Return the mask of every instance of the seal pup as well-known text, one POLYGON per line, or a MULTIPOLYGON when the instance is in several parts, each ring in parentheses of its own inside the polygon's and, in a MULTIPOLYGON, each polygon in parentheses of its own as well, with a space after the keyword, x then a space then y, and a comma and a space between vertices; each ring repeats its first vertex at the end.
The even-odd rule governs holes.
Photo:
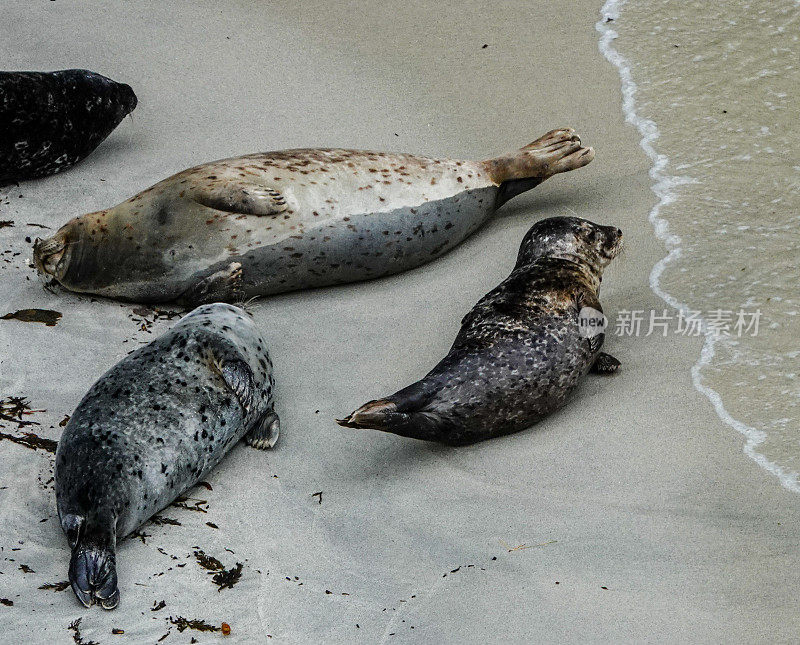
POLYGON ((603 270, 621 249, 622 233, 617 227, 599 225, 576 217, 553 217, 538 222, 525 234, 514 270, 507 279, 481 299, 463 319, 461 329, 448 355, 423 379, 386 398, 367 403, 338 423, 345 427, 378 429, 403 436, 455 445, 467 444, 523 430, 562 406, 573 389, 587 372, 612 373, 620 362, 600 350, 604 340, 602 310, 597 296, 603 270))
POLYGON ((130 86, 116 82, 104 76, 87 70, 72 69, 52 72, 0 72, 0 185, 54 174, 70 167, 88 156, 119 124, 137 106, 137 98, 130 86))
POLYGON ((572 128, 554 130, 519 150, 482 162, 427 158, 415 155, 334 149, 302 149, 256 154, 213 162, 184 171, 163 181, 115 207, 72 219, 51 238, 36 243, 33 256, 39 270, 73 291, 144 302, 178 301, 189 305, 211 301, 229 301, 379 277, 413 268, 444 254, 481 226, 501 204, 553 175, 584 166, 593 159, 593 149, 584 147, 572 128))
POLYGON ((279 422, 273 408, 274 375, 265 342, 247 313, 236 307, 222 303, 201 306, 182 318, 171 330, 121 360, 94 384, 71 416, 56 450, 55 481, 59 519, 72 551, 68 578, 77 597, 87 607, 96 602, 106 609, 113 609, 120 603, 115 564, 115 543, 204 477, 240 438, 258 449, 272 447, 278 438, 279 422))

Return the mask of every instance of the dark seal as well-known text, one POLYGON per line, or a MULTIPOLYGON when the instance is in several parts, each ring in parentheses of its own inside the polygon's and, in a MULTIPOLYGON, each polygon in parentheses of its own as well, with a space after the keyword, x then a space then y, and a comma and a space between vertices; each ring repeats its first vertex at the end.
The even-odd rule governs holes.
POLYGON ((137 105, 137 99, 131 87, 87 70, 63 70, 52 72, 0 72, 0 185, 54 174, 72 166, 86 157, 102 142, 137 105))
POLYGON ((581 378, 592 369, 603 374, 615 371, 620 362, 600 350, 604 339, 602 309, 597 295, 603 270, 621 249, 622 231, 570 216, 544 219, 531 228, 522 242, 515 268, 508 278, 480 300, 463 319, 461 329, 448 355, 423 379, 386 398, 369 402, 338 423, 346 427, 378 429, 408 437, 457 445, 467 444, 523 430, 562 406, 581 378))
POLYGON ((249 316, 242 310, 226 304, 203 305, 183 318, 171 330, 116 364, 90 389, 69 420, 56 452, 55 481, 59 519, 72 551, 68 578, 77 597, 87 607, 95 602, 110 610, 120 602, 115 563, 115 543, 204 477, 242 437, 255 448, 271 447, 277 439, 280 424, 273 408, 273 375, 266 344, 249 316))

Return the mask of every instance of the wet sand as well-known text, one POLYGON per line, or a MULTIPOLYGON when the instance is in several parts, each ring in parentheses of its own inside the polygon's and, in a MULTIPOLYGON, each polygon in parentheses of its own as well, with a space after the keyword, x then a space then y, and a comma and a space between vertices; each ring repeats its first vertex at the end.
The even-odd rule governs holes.
POLYGON ((166 176, 198 162, 255 151, 303 146, 342 146, 481 159, 523 145, 549 129, 570 124, 598 153, 586 169, 555 178, 505 206, 497 218, 445 258, 406 274, 368 283, 288 295, 253 303, 250 308, 271 345, 283 432, 277 448, 265 454, 239 445, 187 502, 160 513, 173 522, 144 526, 144 535, 121 543, 118 556, 122 603, 117 611, 84 610, 69 592, 38 588, 67 579, 68 548, 56 521, 49 451, 0 440, 0 600, 4 639, 31 642, 72 642, 77 629, 86 641, 127 642, 222 641, 221 633, 198 631, 181 619, 231 624, 226 642, 786 642, 796 637, 800 624, 792 593, 797 586, 798 499, 742 453, 742 440, 692 387, 690 372, 703 343, 695 337, 607 337, 606 349, 624 363, 618 376, 588 378, 567 408, 525 433, 455 450, 337 426, 333 420, 370 398, 388 394, 424 374, 449 348, 463 313, 510 272, 523 233, 539 218, 572 213, 624 229, 627 253, 606 275, 600 297, 611 320, 619 309, 664 309, 647 282, 651 268, 665 253, 646 217, 655 200, 636 130, 624 123, 618 73, 597 51, 600 2, 533 3, 530 7, 407 2, 402 8, 365 4, 259 3, 32 3, 9 0, 0 46, 7 69, 89 68, 134 86, 141 102, 132 116, 86 161, 64 174, 1 191, 0 218, 15 223, 0 229, 2 307, 0 315, 34 307, 63 313, 55 326, 0 319, 0 395, 28 397, 35 428, 0 422, 2 432, 58 439, 61 423, 100 374, 132 349, 169 327, 168 315, 148 315, 131 305, 45 291, 26 262, 39 224, 55 228, 76 214, 113 205, 166 176), (241 579, 221 591, 199 550, 230 571, 242 562, 241 579))

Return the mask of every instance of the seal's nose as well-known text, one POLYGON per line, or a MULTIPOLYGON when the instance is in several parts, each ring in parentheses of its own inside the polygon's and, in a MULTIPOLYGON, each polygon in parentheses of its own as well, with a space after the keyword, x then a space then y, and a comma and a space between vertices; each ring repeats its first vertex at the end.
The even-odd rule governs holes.
POLYGON ((138 106, 138 99, 132 88, 126 84, 120 84, 119 87, 121 102, 123 109, 125 115, 129 114, 138 106))
POLYGON ((42 240, 37 238, 34 244, 33 257, 36 268, 43 273, 55 277, 58 265, 62 258, 66 247, 64 240, 59 237, 54 237, 46 240, 42 240))

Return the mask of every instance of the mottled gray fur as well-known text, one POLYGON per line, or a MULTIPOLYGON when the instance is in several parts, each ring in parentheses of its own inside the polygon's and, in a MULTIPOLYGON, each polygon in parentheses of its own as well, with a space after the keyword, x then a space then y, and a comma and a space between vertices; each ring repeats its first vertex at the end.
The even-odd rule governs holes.
POLYGON ((121 360, 95 383, 77 407, 62 435, 56 454, 55 481, 59 517, 73 551, 69 575, 75 593, 86 606, 96 601, 106 608, 115 608, 119 599, 115 568, 115 543, 204 477, 242 437, 256 447, 269 447, 277 440, 278 421, 273 409, 274 379, 266 344, 248 314, 229 304, 203 305, 180 320, 171 330, 121 360))

